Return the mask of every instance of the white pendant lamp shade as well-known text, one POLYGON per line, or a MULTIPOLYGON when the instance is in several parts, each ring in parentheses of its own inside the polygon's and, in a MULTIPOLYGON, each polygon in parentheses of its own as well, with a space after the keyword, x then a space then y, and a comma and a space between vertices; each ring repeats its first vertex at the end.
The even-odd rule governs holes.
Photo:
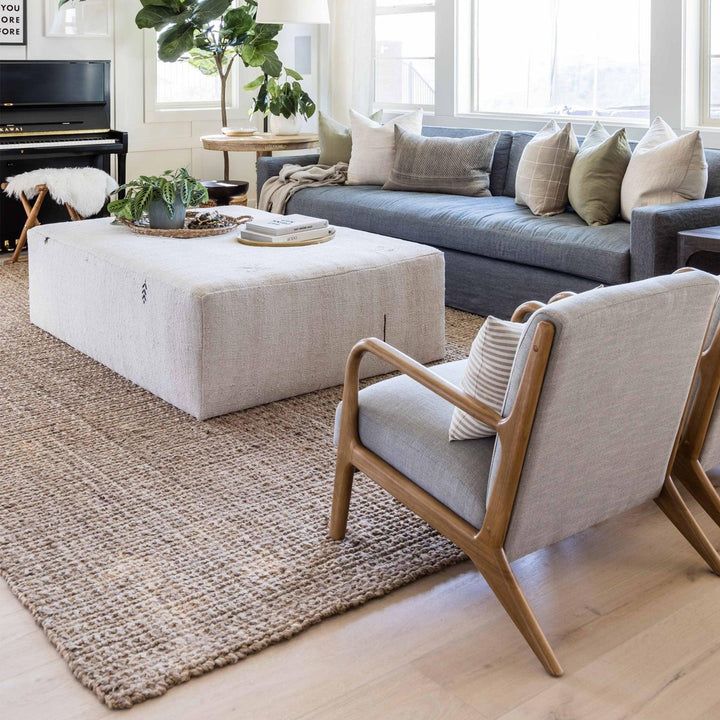
POLYGON ((328 0, 258 0, 257 23, 276 24, 296 23, 301 24, 330 24, 328 0))

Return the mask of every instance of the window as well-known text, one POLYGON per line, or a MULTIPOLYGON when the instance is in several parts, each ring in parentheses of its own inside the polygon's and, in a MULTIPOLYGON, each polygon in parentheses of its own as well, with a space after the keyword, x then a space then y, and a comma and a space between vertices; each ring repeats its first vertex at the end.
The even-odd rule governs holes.
POLYGON ((706 0, 705 5, 704 39, 703 48, 704 61, 703 84, 703 125, 715 125, 720 124, 720 3, 716 0, 706 0))
POLYGON ((377 0, 375 24, 375 104, 383 108, 397 108, 422 106, 431 110, 435 102, 435 0, 377 0))
POLYGON ((472 55, 467 73, 459 68, 459 81, 470 84, 469 91, 459 87, 459 98, 466 97, 466 111, 478 113, 502 113, 615 119, 643 123, 649 119, 650 73, 650 20, 651 0, 606 0, 599 5, 591 0, 504 0, 500 3, 481 0, 462 0, 458 28, 469 28, 470 37, 460 41, 472 55), (507 28, 511 17, 511 31, 493 32, 492 28, 507 28))
POLYGON ((219 77, 204 75, 196 68, 184 61, 168 63, 157 60, 156 99, 156 106, 169 108, 190 107, 200 105, 208 107, 219 105, 220 99, 220 84, 219 77))

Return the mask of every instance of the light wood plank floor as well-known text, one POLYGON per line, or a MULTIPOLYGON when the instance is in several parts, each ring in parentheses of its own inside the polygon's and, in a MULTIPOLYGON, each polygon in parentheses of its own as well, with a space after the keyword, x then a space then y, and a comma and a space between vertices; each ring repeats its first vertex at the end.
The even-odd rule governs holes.
MULTIPOLYGON (((295 639, 170 691, 166 696, 121 713, 109 711, 74 678, 6 586, 0 583, 0 717, 4 720, 97 720, 122 717, 126 720, 338 720, 482 720, 551 719, 556 720, 642 718, 646 720, 686 720, 720 718, 720 579, 710 574, 686 542, 651 503, 515 564, 516 571, 567 672, 560 681, 547 677, 479 576, 466 564, 417 583, 390 596, 315 627, 295 639)), ((718 547, 720 534, 691 504, 718 547)))

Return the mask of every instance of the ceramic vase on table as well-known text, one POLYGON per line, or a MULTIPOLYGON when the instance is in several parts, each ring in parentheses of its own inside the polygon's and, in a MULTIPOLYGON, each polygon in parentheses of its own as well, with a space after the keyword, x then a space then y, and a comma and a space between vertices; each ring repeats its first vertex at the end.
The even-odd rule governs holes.
POLYGON ((298 135, 300 132, 300 120, 298 116, 294 115, 289 118, 286 118, 282 116, 271 115, 269 124, 270 132, 274 135, 298 135))
POLYGON ((184 227, 187 208, 179 197, 176 197, 172 215, 169 214, 168 209, 164 201, 160 200, 154 200, 149 204, 148 211, 148 218, 150 227, 154 229, 180 229, 184 227))

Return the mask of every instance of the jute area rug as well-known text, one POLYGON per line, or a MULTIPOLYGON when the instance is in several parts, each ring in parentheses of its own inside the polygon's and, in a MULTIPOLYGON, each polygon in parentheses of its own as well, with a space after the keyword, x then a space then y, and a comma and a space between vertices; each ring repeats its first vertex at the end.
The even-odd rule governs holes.
MULTIPOLYGON (((338 544, 326 538, 335 462, 331 428, 341 389, 327 390, 205 422, 197 422, 28 323, 27 265, 0 266, 0 409, 4 441, 0 449, 0 573, 81 682, 112 708, 125 708, 165 693, 172 686, 239 660, 321 621, 460 561, 462 554, 364 477, 355 483, 347 541, 338 544)), ((448 310, 448 360, 465 356, 480 323, 476 316, 448 310)))

